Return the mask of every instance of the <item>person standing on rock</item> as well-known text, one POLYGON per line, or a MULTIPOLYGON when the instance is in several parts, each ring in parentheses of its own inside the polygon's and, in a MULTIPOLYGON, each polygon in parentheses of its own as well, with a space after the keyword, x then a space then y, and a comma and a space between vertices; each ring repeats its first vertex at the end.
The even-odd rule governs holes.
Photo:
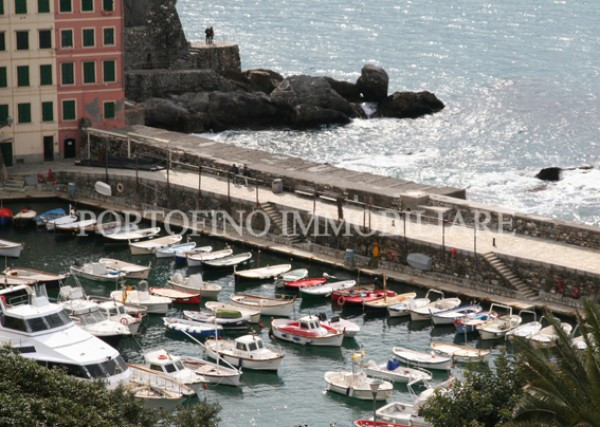
POLYGON ((208 27, 205 30, 205 42, 206 44, 210 44, 210 39, 211 29, 212 28, 208 27))
POLYGON ((212 26, 209 28, 210 34, 210 44, 213 44, 214 34, 214 30, 212 26))

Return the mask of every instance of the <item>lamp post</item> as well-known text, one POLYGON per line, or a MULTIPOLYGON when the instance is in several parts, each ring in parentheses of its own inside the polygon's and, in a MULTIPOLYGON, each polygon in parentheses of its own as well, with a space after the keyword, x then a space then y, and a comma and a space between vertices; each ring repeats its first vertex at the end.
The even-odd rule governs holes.
POLYGON ((376 425, 376 409, 377 393, 380 387, 383 383, 380 379, 374 379, 369 382, 369 385, 372 392, 373 398, 373 426, 375 427, 376 425))

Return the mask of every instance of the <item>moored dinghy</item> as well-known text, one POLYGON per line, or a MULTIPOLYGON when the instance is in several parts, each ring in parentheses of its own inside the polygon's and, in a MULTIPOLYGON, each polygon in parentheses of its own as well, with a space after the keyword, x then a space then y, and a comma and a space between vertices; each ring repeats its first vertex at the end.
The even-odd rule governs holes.
POLYGON ((506 337, 510 339, 517 337, 528 338, 537 333, 542 329, 542 325, 543 315, 538 322, 537 318, 537 314, 533 311, 526 310, 522 310, 519 314, 522 318, 524 313, 529 313, 533 315, 533 321, 522 324, 510 331, 506 333, 506 337))
POLYGON ((219 293, 222 289, 222 287, 215 283, 204 281, 201 274, 194 274, 184 278, 181 273, 177 272, 170 279, 167 283, 175 289, 190 292, 199 292, 203 298, 217 298, 219 293))
POLYGON ((201 298, 200 293, 196 292, 183 291, 170 288, 150 287, 149 290, 150 294, 158 296, 169 298, 174 302, 180 304, 201 304, 201 298))
POLYGON ((413 383, 419 381, 428 381, 432 379, 432 373, 424 369, 403 367, 400 362, 396 360, 390 360, 386 363, 379 364, 373 360, 369 360, 365 366, 365 371, 368 377, 378 378, 401 383, 413 383))
POLYGON ((186 319, 170 317, 165 317, 163 320, 164 325, 168 331, 186 336, 189 335, 195 338, 217 337, 222 335, 223 329, 221 325, 210 324, 186 319))
POLYGON ((177 253, 183 253, 192 250, 196 247, 197 243, 195 242, 184 242, 186 243, 181 243, 165 247, 158 248, 155 252, 155 256, 158 258, 170 258, 175 257, 177 253))
POLYGON ((189 267, 198 267, 202 266, 204 261, 209 260, 214 260, 224 258, 232 255, 233 251, 231 248, 227 248, 220 250, 212 251, 212 247, 208 246, 201 248, 197 248, 192 251, 185 253, 186 260, 189 267), (210 248, 210 251, 205 249, 210 248))
POLYGON ((334 316, 329 319, 328 320, 325 313, 321 313, 317 316, 323 325, 332 327, 337 330, 343 332, 345 337, 354 337, 360 331, 360 327, 355 323, 346 319, 344 319, 339 316, 334 316))
POLYGON ((246 262, 252 258, 252 253, 250 252, 241 253, 232 255, 222 258, 211 260, 205 260, 202 262, 204 267, 215 268, 213 269, 222 268, 232 268, 246 262))
POLYGON ((386 400, 392 395, 393 389, 393 383, 386 381, 382 381, 375 393, 371 390, 371 383, 374 381, 367 377, 362 365, 363 354, 355 353, 352 357, 352 372, 342 371, 329 371, 325 373, 324 377, 326 384, 326 390, 357 399, 362 400, 378 400, 376 401, 386 400))
POLYGON ((416 298, 399 303, 388 307, 388 313, 390 317, 400 317, 405 316, 410 314, 411 308, 423 306, 429 304, 431 301, 431 294, 436 294, 440 296, 440 298, 444 298, 444 294, 442 291, 435 289, 429 289, 423 298, 416 298))
POLYGON ((300 293, 306 296, 320 296, 325 297, 330 295, 336 291, 340 291, 350 289, 356 285, 356 280, 344 280, 346 281, 341 281, 326 283, 322 285, 318 286, 304 288, 300 288, 300 293))
POLYGON ((480 349, 472 347, 437 341, 431 342, 431 348, 438 353, 443 355, 452 357, 455 361, 464 363, 477 362, 487 362, 491 354, 491 350, 487 349, 480 349))
POLYGON ((12 278, 35 282, 35 284, 43 284, 48 288, 58 288, 60 284, 68 277, 68 274, 53 273, 44 271, 21 267, 9 267, 4 270, 4 274, 12 278))
POLYGON ((166 314, 172 302, 170 298, 152 295, 149 293, 147 281, 141 281, 139 284, 137 289, 128 286, 122 290, 113 291, 109 294, 111 298, 124 304, 129 303, 140 305, 146 307, 148 313, 161 314, 166 314))
POLYGON ((151 351, 143 353, 146 363, 145 367, 151 370, 163 373, 192 388, 197 394, 201 389, 203 384, 207 382, 203 376, 184 366, 181 357, 168 352, 162 348, 158 350, 151 351))
POLYGON ((480 338, 484 340, 493 339, 504 338, 507 333, 519 326, 522 322, 522 316, 512 314, 512 307, 493 303, 490 308, 489 313, 493 312, 495 308, 501 308, 507 310, 508 314, 489 319, 477 327, 480 338))
POLYGON ((61 208, 56 208, 58 209, 53 209, 45 212, 34 217, 34 221, 37 226, 43 226, 47 222, 65 216, 65 210, 61 208))
POLYGON ((245 308, 260 310, 261 315, 276 316, 289 317, 293 311, 296 298, 272 298, 242 293, 235 293, 230 296, 231 303, 235 306, 245 308))
MULTIPOLYGON (((553 346, 558 338, 557 330, 551 325, 543 328, 538 332, 528 337, 528 338, 535 346, 540 347, 548 347, 553 346)), ((572 332, 573 328, 571 324, 565 322, 561 322, 560 326, 564 333, 568 335, 572 332)))
POLYGON ((401 294, 389 297, 385 295, 383 298, 371 301, 365 301, 364 306, 369 309, 374 310, 384 310, 391 306, 407 301, 413 300, 416 296, 416 292, 409 292, 401 294))
POLYGON ((57 232, 68 232, 80 234, 85 234, 85 230, 89 227, 93 227, 97 223, 96 219, 89 219, 87 220, 77 221, 64 224, 55 224, 55 228, 57 232))
MULTIPOLYGON (((13 223, 17 226, 24 226, 29 224, 33 224, 38 213, 34 210, 28 209, 23 209, 16 213, 13 217, 13 223)), ((64 215, 64 210, 63 213, 64 215)))
POLYGON ((138 229, 137 226, 133 227, 128 227, 126 226, 116 230, 113 230, 109 233, 102 233, 101 235, 110 241, 114 243, 126 243, 130 241, 133 241, 150 238, 160 233, 160 227, 154 227, 143 229, 138 229))
POLYGON ((261 315, 259 310, 255 309, 244 308, 220 302, 214 301, 209 301, 205 303, 206 309, 210 310, 214 315, 221 310, 234 311, 238 311, 246 318, 248 318, 250 323, 259 323, 261 315))
POLYGON ((429 369, 444 370, 450 370, 452 366, 452 358, 429 353, 420 352, 403 347, 395 346, 393 349, 393 353, 404 363, 429 369))
POLYGON ((129 242, 130 251, 132 255, 148 255, 154 253, 157 249, 169 247, 178 243, 181 241, 182 237, 181 235, 170 235, 154 239, 137 242, 129 242))
POLYGON ((432 313, 431 317, 434 325, 452 325, 456 319, 458 319, 474 315, 482 310, 482 306, 479 304, 472 304, 470 305, 462 306, 432 313))
POLYGON ((285 282, 292 281, 300 280, 306 278, 308 275, 308 270, 304 268, 300 269, 297 269, 289 271, 281 275, 277 278, 277 281, 285 282))
POLYGON ((249 316, 243 316, 239 310, 218 310, 213 314, 212 312, 192 311, 185 310, 183 314, 185 318, 195 321, 214 324, 215 323, 221 325, 226 330, 245 330, 249 329, 249 316))
POLYGON ((109 258, 101 258, 98 262, 106 266, 107 268, 115 270, 125 274, 125 278, 132 279, 147 279, 151 268, 151 263, 146 266, 127 262, 120 260, 109 258))
POLYGON ((0 239, 0 256, 5 257, 11 257, 16 258, 20 257, 20 255, 24 247, 23 243, 9 241, 0 239))
POLYGON ((188 356, 182 356, 181 360, 184 366, 185 367, 192 370, 197 374, 202 376, 205 380, 205 382, 218 385, 224 385, 236 387, 240 386, 240 379, 242 371, 231 366, 224 366, 223 363, 216 363, 199 358, 188 356))
POLYGON ((81 277, 90 280, 102 282, 111 282, 115 283, 126 276, 125 274, 113 269, 108 268, 103 264, 99 262, 93 262, 82 264, 75 262, 70 268, 70 272, 75 276, 81 277))
POLYGON ((291 270, 292 266, 291 264, 279 264, 270 266, 255 268, 253 269, 236 271, 234 274, 237 280, 265 280, 277 277, 291 270))
POLYGON ((415 321, 424 320, 429 320, 436 313, 456 308, 461 304, 461 300, 458 298, 442 298, 424 305, 416 307, 417 306, 411 306, 410 313, 411 320, 415 321))
POLYGON ((143 400, 144 404, 147 408, 159 408, 171 410, 181 403, 188 397, 194 396, 196 393, 192 388, 161 372, 154 371, 142 365, 136 364, 127 364, 131 372, 130 384, 125 387, 126 391, 143 400))

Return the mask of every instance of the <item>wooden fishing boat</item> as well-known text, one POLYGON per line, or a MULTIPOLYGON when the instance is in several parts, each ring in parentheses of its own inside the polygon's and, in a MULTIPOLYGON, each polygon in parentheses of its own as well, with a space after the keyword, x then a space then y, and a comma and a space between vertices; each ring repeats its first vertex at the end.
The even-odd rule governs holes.
POLYGON ((431 294, 437 294, 440 298, 444 298, 444 294, 442 291, 435 289, 429 289, 423 298, 416 298, 399 303, 388 307, 388 313, 390 317, 401 317, 412 314, 410 312, 411 308, 423 306, 429 304, 431 301, 431 294))
POLYGON ((214 314, 221 310, 235 311, 239 311, 244 317, 249 319, 249 322, 255 324, 260 322, 260 318, 261 314, 259 310, 255 309, 246 308, 235 306, 233 305, 215 301, 207 301, 205 304, 206 309, 210 310, 214 314))
POLYGON ((35 216, 34 220, 37 226, 43 226, 46 222, 51 221, 66 215, 65 210, 61 208, 56 208, 58 209, 53 209, 45 212, 36 216, 35 216))
MULTIPOLYGON (((531 335, 527 339, 531 341, 536 347, 543 347, 545 348, 553 346, 558 339, 558 334, 554 327, 555 326, 550 325, 543 328, 536 333, 531 335)), ((568 335, 572 333, 573 327, 570 323, 562 322, 560 324, 561 329, 568 335)))
POLYGON ((271 325, 270 335, 283 340, 297 344, 316 346, 328 346, 341 347, 344 336, 344 333, 332 327, 321 324, 318 317, 313 315, 304 316, 297 320, 279 319, 272 320, 271 325))
POLYGON ((137 242, 129 242, 130 251, 132 255, 148 255, 153 253, 157 250, 161 248, 165 248, 179 243, 182 239, 182 235, 170 235, 154 239, 137 242))
POLYGON ((111 298, 124 304, 129 303, 145 306, 148 313, 161 314, 166 314, 172 302, 170 298, 152 295, 149 293, 147 281, 141 281, 136 288, 129 286, 121 290, 114 291, 109 294, 111 298))
POLYGON ((181 273, 177 272, 169 279, 168 284, 175 289, 190 292, 199 292, 202 297, 207 298, 217 298, 219 293, 222 289, 222 287, 215 283, 204 281, 201 274, 194 274, 184 278, 181 273))
POLYGON ((130 381, 130 385, 126 385, 125 390, 136 397, 144 401, 144 405, 148 408, 158 408, 171 410, 183 402, 188 397, 194 396, 196 393, 192 388, 161 372, 156 371, 139 364, 127 364, 131 372, 130 381))
POLYGON ((206 260, 202 261, 202 265, 205 267, 217 269, 218 268, 232 268, 246 262, 252 258, 252 252, 245 252, 243 253, 236 254, 221 258, 210 260, 206 260))
POLYGON ((414 383, 418 381, 426 382, 432 380, 432 373, 426 370, 417 368, 411 368, 400 365, 402 364, 397 360, 390 360, 386 363, 382 363, 380 364, 370 359, 364 366, 367 376, 387 380, 392 382, 407 383, 414 383))
POLYGON ((200 293, 197 293, 178 290, 170 288, 150 287, 149 290, 150 294, 163 297, 170 298, 173 302, 181 304, 201 304, 201 298, 200 293))
POLYGON ((415 321, 424 320, 430 320, 432 315, 439 312, 448 310, 453 309, 457 307, 461 304, 461 300, 458 298, 441 298, 443 299, 436 300, 424 305, 418 306, 411 306, 410 310, 410 314, 411 320, 415 321))
POLYGON ((102 258, 97 261, 106 267, 106 268, 115 270, 124 273, 124 277, 130 279, 147 279, 151 268, 151 263, 147 266, 135 264, 120 260, 109 258, 102 258))
POLYGON ((324 374, 326 385, 325 390, 329 391, 360 400, 378 401, 387 400, 393 394, 393 383, 386 381, 382 381, 375 394, 373 393, 370 386, 372 382, 367 376, 363 369, 356 371, 353 364, 353 372, 343 371, 329 371, 324 374))
POLYGON ((364 302, 364 307, 373 310, 384 310, 391 306, 407 301, 414 299, 416 296, 416 292, 409 292, 401 294, 389 297, 384 295, 384 297, 379 299, 364 302))
MULTIPOLYGON (((33 224, 38 213, 34 210, 28 209, 22 209, 13 216, 13 223, 17 226, 24 226, 29 224, 33 224)), ((64 210, 63 213, 64 215, 64 210)))
POLYGON ((270 266, 262 267, 246 270, 236 271, 234 274, 237 280, 265 280, 274 278, 287 272, 291 270, 292 266, 291 264, 279 264, 270 266))
POLYGON ((297 269, 289 271, 281 275, 277 278, 278 281, 282 281, 283 282, 299 280, 306 278, 308 275, 308 270, 304 268, 300 269, 297 269))
POLYGON ((290 316, 294 308, 295 297, 291 298, 273 298, 243 293, 234 293, 230 295, 231 304, 239 307, 259 310, 262 315, 288 317, 290 316))
POLYGON ((362 292, 349 292, 346 294, 342 294, 338 297, 336 301, 338 305, 342 306, 346 305, 363 305, 369 302, 381 299, 385 297, 395 297, 397 292, 386 290, 375 290, 362 292))
POLYGON ((498 316, 497 312, 482 311, 460 318, 454 320, 454 325, 457 333, 471 333, 476 331, 478 326, 479 326, 486 322, 487 320, 495 318, 498 316))
POLYGON ((45 222, 45 226, 48 231, 53 231, 55 230, 57 226, 64 225, 76 222, 79 218, 74 214, 68 214, 70 215, 65 215, 61 217, 54 219, 45 222))
POLYGON ((353 288, 356 284, 356 280, 343 280, 345 281, 330 282, 319 286, 309 287, 300 288, 300 293, 304 296, 326 297, 332 294, 337 291, 341 291, 353 288))
POLYGON ((489 312, 493 312, 495 308, 501 308, 509 312, 508 314, 489 319, 477 327, 480 338, 484 340, 504 338, 507 333, 519 326, 522 322, 522 316, 512 314, 512 307, 495 303, 491 305, 489 312))
POLYGON ((305 288, 319 286, 323 284, 328 280, 325 276, 320 278, 306 278, 298 280, 292 281, 287 281, 283 282, 283 287, 286 289, 297 291, 301 288, 305 288))
POLYGON ((48 288, 52 288, 56 289, 59 288, 60 283, 64 281, 69 274, 60 274, 48 272, 22 267, 19 268, 15 267, 9 267, 4 270, 4 275, 17 279, 21 279, 29 281, 33 281, 37 284, 43 284, 48 288))
POLYGON ((242 315, 239 310, 217 310, 215 313, 202 311, 189 311, 187 310, 182 312, 186 319, 192 320, 205 323, 221 325, 225 330, 246 330, 250 328, 249 317, 242 315))
POLYGON ((55 227, 56 232, 63 232, 78 233, 85 234, 85 229, 88 227, 94 227, 97 221, 96 219, 89 219, 87 220, 71 222, 64 224, 56 224, 55 227))
POLYGON ((195 338, 203 338, 221 336, 223 330, 222 326, 219 325, 204 323, 180 318, 168 317, 163 318, 163 322, 167 331, 178 334, 184 335, 188 334, 195 338))
POLYGON ((185 243, 175 244, 170 246, 158 248, 155 252, 155 256, 158 258, 170 258, 175 257, 178 252, 183 253, 192 250, 196 247, 197 243, 195 242, 187 242, 185 243))
POLYGON ((468 317, 482 311, 482 306, 479 304, 470 304, 472 305, 467 305, 440 311, 431 314, 431 318, 434 325, 452 325, 456 319, 468 317))
POLYGON ((421 352, 398 346, 393 347, 393 353, 398 357, 400 361, 409 365, 413 365, 429 369, 444 370, 450 370, 452 367, 452 358, 435 354, 421 352))
POLYGON ((321 323, 326 326, 329 326, 341 332, 343 332, 345 337, 354 337, 360 331, 360 327, 355 323, 346 319, 344 319, 339 316, 334 316, 328 319, 325 313, 320 313, 318 316, 321 323))
POLYGON ((144 239, 152 237, 160 233, 160 227, 156 227, 141 229, 131 229, 127 227, 121 232, 116 231, 111 233, 102 233, 102 236, 114 243, 122 243, 144 239))
POLYGON ((383 421, 376 421, 364 419, 354 420, 354 426, 357 427, 411 427, 408 425, 404 424, 400 424, 383 421))
POLYGON ((181 356, 181 361, 184 367, 192 370, 197 374, 203 377, 206 383, 218 385, 223 385, 236 387, 240 386, 240 379, 242 372, 241 370, 233 367, 224 366, 222 363, 216 363, 199 358, 188 356, 181 356))
POLYGON ((216 251, 212 251, 212 247, 208 246, 210 247, 197 248, 192 251, 185 254, 188 267, 197 267, 202 266, 204 261, 214 260, 231 256, 234 250, 228 248, 216 251), (206 250, 206 248, 210 248, 210 250, 206 250))
MULTIPOLYGON (((358 295, 364 294, 368 292, 373 292, 375 289, 375 285, 371 284, 372 285, 366 285, 354 286, 349 288, 334 290, 331 294, 331 299, 336 302, 341 296, 358 295)), ((326 286, 328 285, 323 285, 326 286)))
POLYGON ((125 274, 117 270, 108 268, 103 264, 99 262, 92 262, 83 264, 76 263, 70 266, 70 274, 90 280, 102 282, 109 282, 116 283, 121 279, 125 277, 125 274))
POLYGON ((460 345, 438 341, 433 341, 430 346, 436 352, 452 358, 456 361, 465 363, 476 362, 487 362, 491 354, 491 350, 487 349, 480 349, 473 347, 460 345))
POLYGON ((24 247, 23 243, 14 242, 0 239, 0 256, 5 257, 11 257, 16 258, 20 257, 20 255, 24 247))

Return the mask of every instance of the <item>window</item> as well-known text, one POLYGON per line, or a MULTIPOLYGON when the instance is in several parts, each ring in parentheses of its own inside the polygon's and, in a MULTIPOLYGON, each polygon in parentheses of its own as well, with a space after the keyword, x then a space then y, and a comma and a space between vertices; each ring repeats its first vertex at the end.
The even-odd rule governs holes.
POLYGON ((61 66, 61 84, 64 85, 70 85, 74 84, 74 64, 72 63, 62 63, 61 66))
POLYGON ((6 104, 0 104, 0 121, 1 121, 5 123, 9 115, 9 106, 6 104))
POLYGON ((42 102, 42 121, 45 122, 51 122, 54 120, 53 115, 53 102, 49 101, 51 102, 42 102))
POLYGON ((84 62, 83 65, 83 79, 84 83, 94 83, 96 82, 95 73, 95 62, 84 62))
POLYGON ((0 0, 0 15, 4 15, 4 0, 0 0))
POLYGON ((28 31, 16 31, 17 50, 25 50, 29 49, 28 36, 28 31))
POLYGON ((15 13, 18 14, 26 14, 27 12, 27 0, 15 0, 15 13))
POLYGON ((61 47, 64 48, 72 48, 73 46, 73 31, 71 30, 61 30, 61 47))
POLYGON ((95 39, 94 29, 84 29, 83 32, 83 46, 86 47, 93 47, 95 43, 94 39, 95 39))
POLYGON ((17 86, 20 87, 25 87, 29 86, 30 82, 29 81, 29 66, 17 66, 17 86))
POLYGON ((76 116, 76 111, 75 101, 73 100, 64 100, 66 101, 62 101, 62 119, 66 121, 67 120, 75 120, 76 116))
POLYGON ((103 33, 103 44, 108 46, 109 45, 115 45, 115 29, 113 28, 104 28, 103 33))
POLYGON ((115 103, 113 102, 105 102, 104 105, 104 118, 107 119, 114 119, 115 117, 115 103))
POLYGON ((50 4, 49 0, 38 0, 38 13, 49 13, 50 11, 50 4))
MULTIPOLYGON (((5 34, 4 32, 0 32, 0 51, 4 51, 6 49, 5 44, 5 34)), ((3 0, 0 0, 1 1, 3 0)))
POLYGON ((59 5, 59 11, 65 13, 72 12, 72 4, 71 0, 60 0, 59 5))
POLYGON ((81 0, 81 11, 84 12, 88 12, 93 11, 93 0, 81 0))
POLYGON ((18 116, 18 123, 31 123, 31 105, 28 103, 17 104, 18 116))
POLYGON ((40 65, 40 85, 52 85, 52 65, 47 64, 49 65, 40 65))
POLYGON ((0 67, 0 88, 6 88, 7 86, 7 68, 5 67, 0 67))
POLYGON ((114 5, 113 0, 103 0, 103 10, 106 11, 113 11, 114 9, 114 5))
POLYGON ((115 61, 104 61, 103 64, 103 78, 104 82, 114 82, 116 81, 115 72, 115 61))
POLYGON ((51 37, 51 31, 49 30, 40 30, 39 33, 39 48, 42 49, 48 49, 52 48, 51 37))

